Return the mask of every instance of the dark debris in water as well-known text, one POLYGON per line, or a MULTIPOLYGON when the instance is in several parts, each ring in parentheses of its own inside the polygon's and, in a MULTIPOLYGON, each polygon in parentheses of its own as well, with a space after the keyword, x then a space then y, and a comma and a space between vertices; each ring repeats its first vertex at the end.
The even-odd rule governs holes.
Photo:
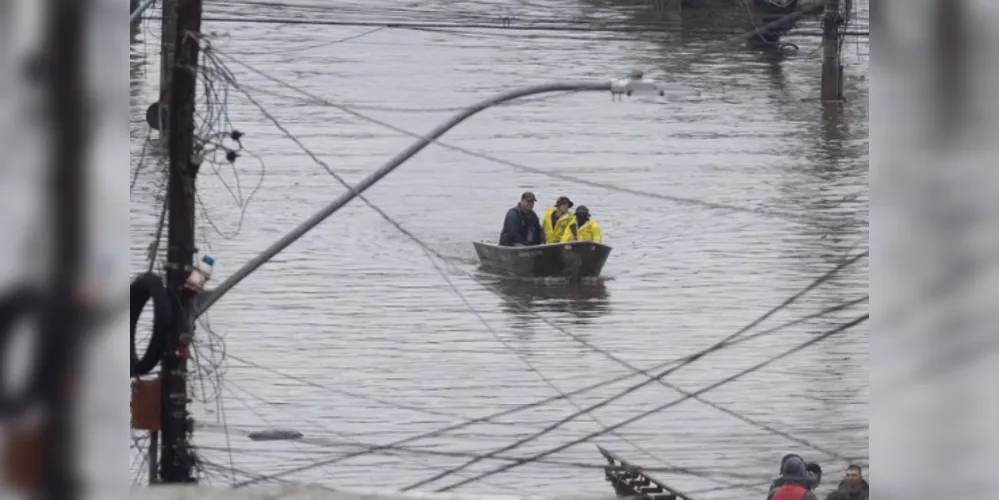
POLYGON ((248 436, 251 440, 258 441, 294 440, 297 439, 301 439, 304 435, 300 432, 291 430, 271 429, 273 430, 268 430, 252 432, 248 436))

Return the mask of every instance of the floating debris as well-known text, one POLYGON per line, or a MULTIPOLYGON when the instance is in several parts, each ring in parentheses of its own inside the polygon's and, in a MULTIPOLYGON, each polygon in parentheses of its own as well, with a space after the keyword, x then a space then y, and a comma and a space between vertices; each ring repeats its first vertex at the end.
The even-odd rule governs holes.
POLYGON ((296 440, 302 438, 303 434, 300 432, 292 430, 272 429, 270 430, 258 431, 250 433, 248 436, 251 440, 258 441, 296 440))

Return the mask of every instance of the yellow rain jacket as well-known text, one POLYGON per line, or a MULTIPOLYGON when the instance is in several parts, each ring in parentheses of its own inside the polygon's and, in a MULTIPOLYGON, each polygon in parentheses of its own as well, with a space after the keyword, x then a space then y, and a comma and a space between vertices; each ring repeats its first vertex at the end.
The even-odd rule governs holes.
POLYGON ((542 227, 545 237, 545 243, 549 244, 562 241, 562 238, 567 229, 575 220, 575 216, 571 210, 564 214, 553 224, 551 220, 557 208, 546 208, 542 222, 542 227))
POLYGON ((574 218, 569 226, 564 232, 561 239, 563 243, 574 241, 589 241, 598 243, 602 243, 602 231, 598 224, 591 218, 580 227, 577 227, 577 223, 574 218))

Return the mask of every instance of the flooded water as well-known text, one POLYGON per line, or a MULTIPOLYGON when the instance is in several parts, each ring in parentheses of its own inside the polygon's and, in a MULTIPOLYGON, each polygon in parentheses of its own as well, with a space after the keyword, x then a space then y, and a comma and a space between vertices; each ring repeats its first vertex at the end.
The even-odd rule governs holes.
MULTIPOLYGON (((867 245, 868 191, 867 58, 846 44, 846 105, 825 113, 819 104, 819 39, 791 38, 801 51, 779 57, 733 44, 710 49, 711 34, 628 34, 378 30, 371 27, 206 21, 203 27, 220 53, 312 94, 413 132, 428 132, 458 107, 517 86, 560 80, 617 78, 637 67, 679 90, 680 98, 614 100, 602 93, 564 95, 486 110, 446 135, 445 142, 526 166, 675 199, 657 198, 530 173, 432 145, 367 192, 367 198, 445 257, 445 280, 420 248, 360 201, 354 201, 250 277, 214 306, 199 331, 201 365, 226 354, 221 387, 216 373, 192 384, 198 418, 208 426, 193 438, 207 461, 265 475, 356 450, 350 443, 384 444, 631 373, 611 356, 644 370, 705 348, 743 327, 867 245), (496 280, 478 273, 471 241, 496 239, 503 216, 526 189, 538 193, 540 210, 563 194, 589 207, 613 250, 601 281, 575 286, 496 280), (299 429, 307 438, 298 443, 249 441, 246 432, 271 427, 299 429), (742 211, 713 209, 675 197, 743 207, 742 211)), ((224 277, 345 190, 234 88, 223 100, 229 126, 244 133, 245 154, 232 166, 204 164, 199 177, 199 247, 217 258, 215 279, 224 277)), ((548 461, 601 465, 594 442, 648 467, 683 466, 701 474, 660 473, 656 476, 702 499, 754 496, 776 472, 781 455, 795 451, 824 465, 823 495, 836 482, 847 462, 755 426, 700 401, 689 400, 593 440, 546 457, 548 461)), ((868 332, 863 324, 704 394, 703 399, 837 455, 866 464, 868 453, 868 332)), ((302 96, 227 59, 239 83, 295 136, 348 182, 356 183, 414 140, 302 96)), ((432 0, 405 5, 381 0, 354 3, 325 1, 339 12, 294 10, 232 2, 207 2, 206 17, 446 21, 448 12, 468 12, 465 22, 487 17, 568 19, 586 15, 633 21, 634 9, 587 1, 471 2, 432 0)), ((145 110, 158 94, 158 21, 140 25, 132 46, 132 156, 137 175, 131 199, 133 270, 142 273, 161 207, 165 183, 157 136, 144 123, 145 110)), ((639 382, 636 376, 556 402, 407 445, 437 452, 480 454, 502 447, 639 382)), ((707 355, 666 378, 669 383, 692 392, 728 378, 866 311, 866 303, 707 355)), ((285 477, 337 487, 401 488, 468 461, 467 457, 385 450, 285 477)), ((524 465, 461 487, 459 491, 537 493, 611 492, 600 469, 548 463, 524 465)), ((503 455, 523 458, 559 446, 681 397, 668 387, 653 383, 593 412, 503 455)), ((863 259, 755 329, 759 331, 866 295, 868 260, 863 259)), ((486 460, 420 489, 438 489, 510 462, 486 460)), ((207 479, 214 484, 240 482, 247 476, 213 473, 207 479)))

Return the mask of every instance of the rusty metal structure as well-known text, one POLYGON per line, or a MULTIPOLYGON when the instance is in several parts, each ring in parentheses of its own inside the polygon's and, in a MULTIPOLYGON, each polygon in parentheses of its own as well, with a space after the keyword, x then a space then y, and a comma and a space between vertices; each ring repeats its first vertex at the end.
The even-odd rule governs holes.
POLYGON ((634 465, 606 449, 598 446, 598 450, 608 462, 605 471, 606 480, 611 484, 619 498, 630 498, 644 500, 692 500, 690 497, 668 486, 662 481, 655 478, 643 471, 641 467, 634 465))

